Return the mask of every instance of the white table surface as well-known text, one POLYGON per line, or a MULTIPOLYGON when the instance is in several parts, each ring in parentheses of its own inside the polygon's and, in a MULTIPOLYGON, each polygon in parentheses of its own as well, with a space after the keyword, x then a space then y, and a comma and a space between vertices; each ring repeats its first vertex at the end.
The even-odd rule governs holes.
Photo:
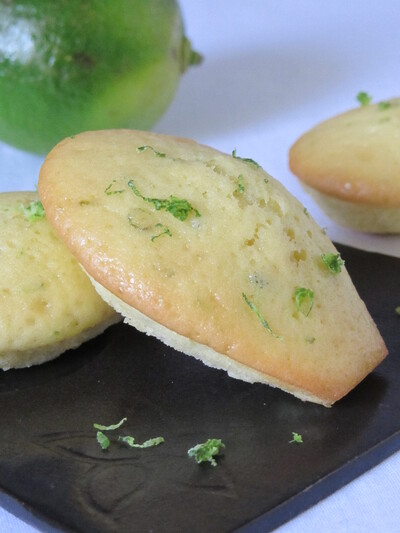
MULTIPOLYGON (((288 149, 298 136, 321 120, 357 106, 356 95, 360 90, 367 91, 377 101, 400 95, 400 4, 394 0, 352 0, 323 2, 319 0, 201 0, 180 0, 188 34, 194 45, 204 56, 203 65, 184 74, 174 102, 153 130, 189 137, 229 153, 236 147, 238 155, 253 158, 300 199, 333 240, 369 250, 400 256, 400 237, 365 235, 341 228, 327 218, 304 192, 288 168, 288 149)), ((379 532, 400 532, 400 453, 396 453, 385 461, 277 530, 281 533, 316 530, 328 533, 373 531, 379 532)), ((22 152, 0 143, 0 188, 4 191, 31 189, 35 187, 42 157, 22 152)), ((22 521, 0 506, 0 532, 19 533, 55 530, 37 520, 29 526, 24 520, 32 520, 28 513, 22 521)), ((3 505, 14 512, 20 512, 7 500, 2 499, 3 505)))

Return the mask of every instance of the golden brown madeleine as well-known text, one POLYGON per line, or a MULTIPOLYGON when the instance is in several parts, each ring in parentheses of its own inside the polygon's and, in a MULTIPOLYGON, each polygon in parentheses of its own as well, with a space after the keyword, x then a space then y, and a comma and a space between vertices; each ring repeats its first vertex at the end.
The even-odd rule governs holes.
POLYGON ((6 369, 26 367, 53 359, 67 349, 76 347, 86 340, 100 333, 107 327, 120 319, 114 310, 105 304, 93 288, 86 275, 64 244, 59 241, 47 220, 37 194, 33 192, 0 193, 0 368, 6 369))
POLYGON ((331 218, 341 224, 358 230, 376 233, 400 233, 400 98, 395 98, 387 101, 363 106, 325 121, 313 128, 298 139, 289 151, 289 164, 292 171, 301 181, 305 187, 331 218))
POLYGON ((344 395, 368 374, 386 355, 386 348, 365 306, 359 297, 332 243, 297 200, 252 160, 224 154, 189 140, 146 132, 115 130, 84 133, 63 141, 50 152, 40 171, 39 190, 49 221, 91 277, 102 296, 139 329, 160 338, 168 344, 244 380, 270 383, 305 399, 329 405, 344 395))

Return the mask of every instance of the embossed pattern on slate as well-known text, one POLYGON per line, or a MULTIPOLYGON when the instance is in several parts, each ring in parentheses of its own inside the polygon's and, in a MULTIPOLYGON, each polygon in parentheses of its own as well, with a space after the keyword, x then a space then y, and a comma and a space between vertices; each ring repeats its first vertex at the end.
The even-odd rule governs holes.
POLYGON ((43 366, 0 374, 0 398, 2 409, 0 437, 0 487, 46 520, 67 531, 88 532, 225 532, 244 527, 243 531, 269 531, 360 473, 400 446, 400 396, 398 392, 400 384, 400 319, 393 310, 400 304, 400 260, 343 247, 339 248, 356 285, 376 321, 390 350, 387 360, 349 395, 330 409, 300 401, 278 390, 258 384, 252 385, 229 378, 224 372, 209 368, 122 324, 114 326, 101 336, 43 366), (163 436, 166 442, 155 448, 131 449, 113 441, 108 451, 102 451, 96 441, 93 423, 113 424, 123 417, 129 418, 116 434, 131 434, 140 442, 152 437, 163 436), (215 469, 209 464, 198 465, 186 456, 188 448, 211 437, 221 438, 227 446, 215 469), (303 444, 290 443, 293 430, 303 436, 303 444))

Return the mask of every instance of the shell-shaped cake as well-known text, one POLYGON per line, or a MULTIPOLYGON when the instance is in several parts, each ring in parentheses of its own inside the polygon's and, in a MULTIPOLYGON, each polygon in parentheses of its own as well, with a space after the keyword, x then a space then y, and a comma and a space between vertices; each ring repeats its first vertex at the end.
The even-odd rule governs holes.
POLYGON ((12 368, 21 368, 45 362, 56 357, 69 348, 75 348, 87 340, 97 335, 121 318, 98 295, 77 261, 62 242, 57 237, 47 220, 38 196, 35 192, 0 193, 0 368, 6 370, 12 368))
POLYGON ((320 123, 304 134, 294 144, 289 151, 289 165, 294 174, 299 178, 305 189, 331 218, 341 225, 361 231, 373 233, 400 233, 400 97, 379 103, 364 105, 320 123))
POLYGON ((92 279, 101 296, 139 330, 155 336, 176 349, 200 359, 208 365, 225 370, 232 376, 251 382, 262 382, 279 387, 305 400, 331 405, 359 383, 386 355, 385 345, 363 302, 359 298, 340 256, 332 243, 300 203, 276 180, 269 175, 253 160, 239 156, 235 151, 228 155, 190 140, 152 133, 127 130, 86 132, 64 140, 50 152, 40 171, 39 192, 49 221, 92 279))

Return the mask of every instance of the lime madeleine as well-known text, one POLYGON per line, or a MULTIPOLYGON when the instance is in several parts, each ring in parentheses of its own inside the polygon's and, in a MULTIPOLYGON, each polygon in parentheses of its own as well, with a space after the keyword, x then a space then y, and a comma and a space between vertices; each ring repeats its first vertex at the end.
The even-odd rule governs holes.
POLYGON ((189 65, 200 62, 200 55, 192 51, 189 40, 185 36, 181 12, 175 0, 46 0, 15 0, 0 3, 0 140, 24 150, 45 153, 62 138, 87 130, 127 127, 146 129, 151 128, 169 105, 175 93, 181 75, 189 65))

